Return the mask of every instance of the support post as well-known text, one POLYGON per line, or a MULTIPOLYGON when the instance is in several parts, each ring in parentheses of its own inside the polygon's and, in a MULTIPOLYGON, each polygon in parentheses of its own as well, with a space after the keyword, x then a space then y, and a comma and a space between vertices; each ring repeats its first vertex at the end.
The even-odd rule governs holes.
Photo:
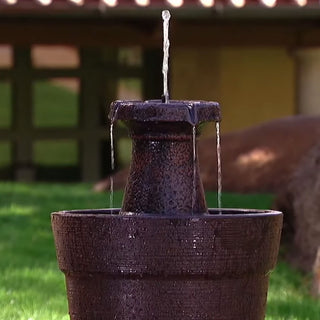
POLYGON ((14 73, 12 87, 13 87, 12 94, 13 120, 13 129, 17 134, 17 138, 14 144, 14 157, 13 155, 15 171, 14 174, 17 181, 29 182, 34 180, 35 176, 35 170, 33 164, 32 137, 31 138, 32 124, 32 74, 31 76, 32 68, 30 47, 14 47, 14 73))
POLYGON ((296 54, 297 60, 297 108, 299 113, 307 115, 320 115, 320 92, 319 88, 320 78, 320 46, 315 48, 305 48, 297 50, 296 54))
MULTIPOLYGON (((161 69, 162 71, 162 50, 159 48, 149 48, 144 50, 143 55, 143 98, 147 100, 150 99, 160 99, 163 92, 162 74, 161 69)), ((169 92, 170 94, 170 89, 169 92)))
POLYGON ((102 166, 107 164, 102 163, 101 148, 102 138, 99 129, 104 125, 107 138, 108 135, 107 125, 105 121, 106 117, 105 113, 100 112, 102 108, 105 112, 107 106, 115 99, 116 81, 112 67, 110 74, 106 79, 104 73, 108 73, 108 66, 116 66, 117 55, 113 49, 103 51, 97 48, 82 48, 80 52, 82 73, 81 84, 80 107, 80 128, 85 132, 81 144, 81 160, 82 180, 88 182, 98 181, 101 178, 102 166))

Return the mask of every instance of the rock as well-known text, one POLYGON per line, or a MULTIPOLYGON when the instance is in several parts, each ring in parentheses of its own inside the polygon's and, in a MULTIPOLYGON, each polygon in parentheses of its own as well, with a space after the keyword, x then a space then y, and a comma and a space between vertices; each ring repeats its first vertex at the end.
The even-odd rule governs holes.
MULTIPOLYGON (((320 144, 318 143, 305 156, 302 161, 293 174, 288 184, 276 199, 274 207, 276 209, 283 210, 286 223, 291 226, 287 231, 287 243, 289 246, 289 260, 297 267, 305 271, 312 272, 317 256, 317 251, 320 246, 320 144)), ((318 263, 318 269, 320 264, 318 263)))
MULTIPOLYGON (((295 169, 305 153, 316 143, 320 134, 320 117, 302 116, 293 116, 265 123, 248 129, 222 135, 222 161, 223 183, 223 191, 234 192, 277 192, 283 188, 287 183, 290 176, 295 169)), ((204 186, 206 190, 216 190, 217 182, 216 140, 214 136, 209 138, 200 139, 198 146, 201 175, 204 186)), ((122 189, 125 185, 128 172, 128 167, 114 175, 114 185, 115 189, 122 189)), ((108 190, 110 185, 108 178, 94 185, 95 191, 101 191, 108 190)))
MULTIPOLYGON (((114 186, 114 190, 117 190, 124 189, 125 186, 127 181, 127 177, 129 172, 129 167, 128 167, 116 172, 113 176, 114 186)), ((100 192, 107 191, 110 189, 110 177, 107 177, 107 178, 100 181, 94 185, 94 191, 100 192)))
POLYGON ((311 294, 316 298, 320 298, 320 245, 317 250, 315 262, 313 268, 313 278, 311 294))

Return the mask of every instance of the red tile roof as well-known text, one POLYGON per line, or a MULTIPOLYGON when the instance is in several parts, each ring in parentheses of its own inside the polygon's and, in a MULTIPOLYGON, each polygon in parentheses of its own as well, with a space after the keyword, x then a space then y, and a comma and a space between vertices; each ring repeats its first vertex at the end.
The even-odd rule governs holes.
POLYGON ((4 11, 8 12, 12 11, 37 10, 41 9, 68 10, 98 9, 103 10, 113 8, 115 9, 120 8, 135 8, 144 7, 148 8, 181 7, 195 8, 226 7, 252 7, 263 6, 272 8, 273 7, 312 7, 319 6, 319 0, 0 0, 0 12, 4 11))

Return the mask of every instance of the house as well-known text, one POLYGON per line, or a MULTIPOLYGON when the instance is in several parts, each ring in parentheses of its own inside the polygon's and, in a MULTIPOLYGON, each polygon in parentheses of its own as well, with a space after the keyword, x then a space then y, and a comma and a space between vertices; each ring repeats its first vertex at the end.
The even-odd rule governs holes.
MULTIPOLYGON (((3 83, 9 98, 4 113, 9 120, 0 122, 0 176, 21 181, 30 181, 39 179, 96 181, 110 169, 110 154, 106 142, 110 140, 107 128, 106 106, 120 95, 118 91, 120 79, 134 79, 142 98, 157 98, 161 96, 162 30, 161 10, 168 7, 171 11, 170 38, 171 42, 170 61, 170 80, 171 96, 175 99, 192 99, 217 100, 222 104, 223 119, 222 128, 224 132, 242 128, 279 117, 301 113, 310 114, 320 113, 320 92, 318 88, 320 69, 320 7, 318 1, 311 0, 89 0, 1 0, 0 5, 0 50, 7 52, 7 61, 2 67, 0 62, 0 88, 3 83), (64 117, 58 124, 54 99, 44 90, 43 83, 48 82, 53 83, 62 83, 75 93, 74 98, 66 99, 69 118, 64 117), (61 52, 70 52, 59 59, 61 65, 38 63, 37 56, 44 57, 49 51, 56 59, 61 52), (55 158, 61 162, 57 166, 50 160, 55 158), (44 108, 43 99, 51 103, 44 108), (63 156, 70 153, 69 158, 63 156)), ((124 128, 116 130, 116 137, 122 136, 124 128)), ((205 133, 209 134, 212 127, 208 126, 205 133)))

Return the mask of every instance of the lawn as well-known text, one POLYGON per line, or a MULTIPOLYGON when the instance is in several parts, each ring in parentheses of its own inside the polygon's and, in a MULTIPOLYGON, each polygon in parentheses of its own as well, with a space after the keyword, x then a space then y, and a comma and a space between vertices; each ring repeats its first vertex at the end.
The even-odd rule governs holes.
MULTIPOLYGON (((99 208, 108 207, 109 201, 109 194, 96 194, 91 191, 91 186, 83 184, 71 185, 52 184, 54 185, 38 184, 27 185, 14 183, 0 183, 0 320, 63 320, 68 319, 65 292, 64 277, 57 267, 54 246, 50 224, 50 212, 65 209, 99 208)), ((280 262, 271 277, 268 306, 267 320, 318 320, 320 313, 320 304, 309 297, 307 287, 308 277, 303 275, 292 269, 284 262, 280 262)), ((266 208, 270 206, 272 199, 272 195, 247 195, 223 194, 224 205, 228 207, 266 208)), ((208 204, 213 207, 216 202, 216 197, 214 193, 207 193, 208 204)), ((122 197, 122 193, 118 191, 115 195, 115 204, 120 205, 122 197)))
MULTIPOLYGON (((48 81, 37 81, 33 83, 33 94, 32 123, 35 128, 48 128, 52 127, 67 128, 77 127, 79 114, 78 105, 78 97, 77 93, 70 90, 59 85, 55 85, 48 81)), ((73 165, 77 163, 78 155, 79 150, 76 141, 68 140, 49 140, 35 141, 33 147, 34 162, 38 165, 73 165)), ((6 128, 7 129, 11 127, 14 120, 13 115, 11 96, 12 92, 10 82, 0 82, 0 129, 6 128)), ((0 167, 5 167, 10 165, 13 146, 7 140, 0 140, 0 167)))
MULTIPOLYGON (((37 81, 33 83, 33 94, 32 123, 35 128, 42 129, 55 127, 60 128, 72 128, 78 125, 79 112, 78 101, 79 98, 77 93, 60 85, 57 85, 49 81, 37 81)), ((73 139, 64 139, 60 140, 35 140, 33 144, 33 160, 36 165, 45 166, 70 166, 78 164, 78 156, 80 151, 77 141, 73 139)), ((11 94, 12 92, 10 83, 0 81, 0 129, 7 129, 11 127, 13 122, 11 100, 11 94)), ((117 143, 119 164, 123 166, 128 165, 131 153, 131 142, 127 137, 123 137, 117 143)), ((12 161, 11 156, 14 147, 7 140, 0 140, 0 167, 9 167, 12 161)), ((120 82, 121 88, 127 92, 136 85, 131 79, 120 82)))

